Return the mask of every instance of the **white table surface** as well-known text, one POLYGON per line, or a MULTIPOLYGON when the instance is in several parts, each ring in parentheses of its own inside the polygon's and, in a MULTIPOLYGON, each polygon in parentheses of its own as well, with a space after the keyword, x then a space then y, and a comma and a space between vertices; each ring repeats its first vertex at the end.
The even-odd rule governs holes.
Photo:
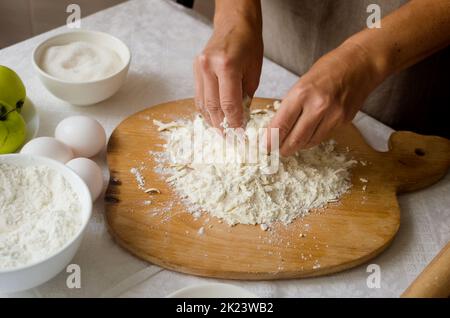
MULTIPOLYGON (((31 52, 38 43, 51 35, 67 31, 65 26, 4 49, 0 51, 0 63, 16 70, 25 83, 28 95, 38 108, 41 120, 40 136, 52 135, 55 127, 59 121, 70 115, 81 114, 92 116, 101 122, 109 135, 117 124, 128 116, 153 104, 193 96, 192 59, 199 52, 211 33, 211 27, 197 15, 171 2, 160 0, 134 0, 100 12, 82 20, 82 28, 107 32, 124 40, 132 51, 131 69, 127 82, 117 94, 108 100, 94 106, 82 108, 68 105, 52 96, 43 86, 34 74, 31 63, 31 52)), ((400 196, 402 223, 398 234, 391 246, 381 255, 369 262, 380 265, 381 271, 381 289, 371 289, 367 287, 367 264, 344 272, 324 277, 293 280, 258 282, 227 281, 245 288, 262 297, 398 297, 450 238, 449 208, 450 204, 450 173, 440 182, 424 190, 400 196)), ((104 225, 102 200, 98 200, 81 247, 72 262, 81 266, 81 289, 70 289, 66 287, 67 273, 63 272, 47 283, 30 291, 10 296, 51 297, 103 297, 107 296, 134 297, 163 297, 180 288, 200 283, 220 281, 213 279, 207 279, 171 272, 137 259, 120 248, 113 242, 104 225)), ((265 58, 260 86, 256 96, 281 97, 296 80, 296 76, 265 58)), ((386 142, 392 130, 367 115, 359 113, 354 121, 370 144, 377 149, 386 149, 386 142)), ((95 159, 103 166, 106 183, 108 174, 103 153, 95 159)))

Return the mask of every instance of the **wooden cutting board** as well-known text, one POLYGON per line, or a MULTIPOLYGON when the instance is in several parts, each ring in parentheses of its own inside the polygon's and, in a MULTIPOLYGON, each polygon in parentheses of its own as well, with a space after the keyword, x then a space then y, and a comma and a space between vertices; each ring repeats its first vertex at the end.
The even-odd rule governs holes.
MULTIPOLYGON (((376 151, 366 144, 359 132, 351 123, 334 132, 333 138, 338 142, 338 151, 350 150, 348 155, 367 164, 358 164, 352 171, 352 189, 337 203, 330 204, 323 210, 317 211, 286 226, 279 224, 275 225, 268 231, 262 231, 259 226, 241 225, 230 227, 215 218, 204 215, 196 220, 187 211, 174 192, 159 174, 154 171, 156 161, 149 151, 161 151, 164 142, 151 120, 155 119, 166 122, 181 118, 192 118, 195 111, 191 98, 157 105, 133 115, 125 120, 115 129, 108 143, 107 158, 111 174, 111 181, 106 194, 106 217, 109 231, 118 244, 138 257, 168 269, 196 275, 229 279, 242 279, 257 280, 295 278, 322 275, 347 269, 367 261, 383 251, 393 239, 400 225, 400 212, 396 194, 415 190, 431 185, 445 175, 450 165, 450 142, 444 138, 420 135, 409 132, 395 132, 389 140, 389 151, 384 153, 376 151), (129 171, 133 168, 142 169, 141 173, 145 180, 145 188, 158 188, 162 194, 151 195, 138 188, 135 176, 129 171), (205 233, 201 236, 198 231, 203 227, 205 233), (360 178, 367 179, 367 183, 362 182, 360 178)), ((252 108, 260 108, 273 103, 271 99, 255 98, 252 104, 252 108)))

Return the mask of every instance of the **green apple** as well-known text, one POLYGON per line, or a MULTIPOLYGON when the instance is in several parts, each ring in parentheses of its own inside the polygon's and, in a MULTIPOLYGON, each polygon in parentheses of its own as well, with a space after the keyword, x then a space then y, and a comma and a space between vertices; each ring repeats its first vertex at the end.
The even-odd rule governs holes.
POLYGON ((25 142, 26 134, 26 124, 23 118, 17 111, 17 109, 10 110, 8 111, 4 105, 0 105, 0 154, 4 154, 11 153, 15 152, 25 142))
POLYGON ((26 92, 25 86, 20 78, 14 71, 9 68, 5 66, 0 65, 0 104, 6 106, 9 110, 17 108, 19 112, 25 102, 26 92))
POLYGON ((26 125, 23 118, 19 113, 25 101, 26 91, 23 83, 18 75, 12 70, 7 67, 0 65, 0 154, 3 154, 15 152, 24 143, 26 136, 26 125))

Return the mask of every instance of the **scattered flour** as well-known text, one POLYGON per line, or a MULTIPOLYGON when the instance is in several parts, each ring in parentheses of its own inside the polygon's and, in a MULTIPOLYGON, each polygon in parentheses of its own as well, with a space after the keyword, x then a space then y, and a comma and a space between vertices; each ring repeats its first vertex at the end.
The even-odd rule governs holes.
POLYGON ((133 167, 130 169, 130 173, 135 177, 136 182, 141 190, 145 190, 145 180, 139 169, 140 168, 133 167))
MULTIPOLYGON (((165 160, 155 171, 171 175, 165 180, 173 186, 184 200, 190 211, 206 211, 232 225, 239 224, 261 224, 261 229, 266 230, 271 223, 278 221, 288 224, 298 217, 306 215, 310 210, 324 207, 328 202, 335 202, 351 188, 349 169, 358 162, 352 160, 348 160, 345 155, 335 151, 335 141, 329 141, 312 148, 298 152, 295 156, 280 159, 279 166, 275 173, 269 174, 264 169, 267 165, 267 161, 252 163, 229 161, 215 145, 223 142, 223 138, 207 126, 202 117, 198 116, 192 121, 178 121, 170 123, 153 122, 164 130, 162 134, 167 140, 164 151, 160 157, 165 160), (181 157, 186 158, 201 151, 209 163, 185 163, 173 162, 181 157), (200 132, 205 136, 203 145, 195 145, 189 154, 183 146, 191 142, 194 132, 200 132)), ((250 119, 247 124, 244 139, 247 144, 254 135, 253 130, 266 127, 274 113, 270 108, 263 112, 250 112, 250 119)), ((226 144, 227 152, 238 152, 240 148, 233 144, 226 144)))
POLYGON ((81 205, 77 196, 70 185, 60 173, 55 170, 45 166, 18 167, 13 165, 0 164, 0 269, 11 269, 27 265, 43 259, 51 255, 62 247, 75 236, 81 226, 81 205))

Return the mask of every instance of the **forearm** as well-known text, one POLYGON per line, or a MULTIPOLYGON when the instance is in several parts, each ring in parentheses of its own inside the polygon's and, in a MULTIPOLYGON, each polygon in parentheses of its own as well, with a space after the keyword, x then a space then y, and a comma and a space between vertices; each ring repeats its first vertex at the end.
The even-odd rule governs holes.
POLYGON ((215 7, 214 26, 215 30, 227 29, 236 25, 244 27, 249 27, 259 33, 259 36, 262 32, 262 17, 260 0, 216 0, 215 7))
POLYGON ((342 46, 347 47, 353 47, 358 50, 370 60, 380 82, 388 76, 408 67, 450 44, 450 1, 446 0, 413 0, 385 18, 381 22, 381 28, 377 29, 366 29, 349 38, 342 46))
POLYGON ((369 95, 386 77, 415 63, 450 44, 450 0, 413 0, 382 20, 380 29, 367 29, 352 36, 337 48, 317 60, 309 71, 302 76, 281 102, 281 106, 271 121, 269 128, 279 128, 280 154, 286 156, 292 155, 299 149, 315 146, 328 137, 336 127, 352 120, 369 95))
POLYGON ((216 4, 214 20, 214 31, 204 49, 196 58, 194 62, 195 90, 195 101, 197 108, 202 114, 207 122, 218 129, 222 129, 221 125, 226 117, 230 128, 245 127, 245 119, 243 105, 243 96, 253 97, 259 83, 263 57, 262 22, 260 0, 216 0, 216 4))

